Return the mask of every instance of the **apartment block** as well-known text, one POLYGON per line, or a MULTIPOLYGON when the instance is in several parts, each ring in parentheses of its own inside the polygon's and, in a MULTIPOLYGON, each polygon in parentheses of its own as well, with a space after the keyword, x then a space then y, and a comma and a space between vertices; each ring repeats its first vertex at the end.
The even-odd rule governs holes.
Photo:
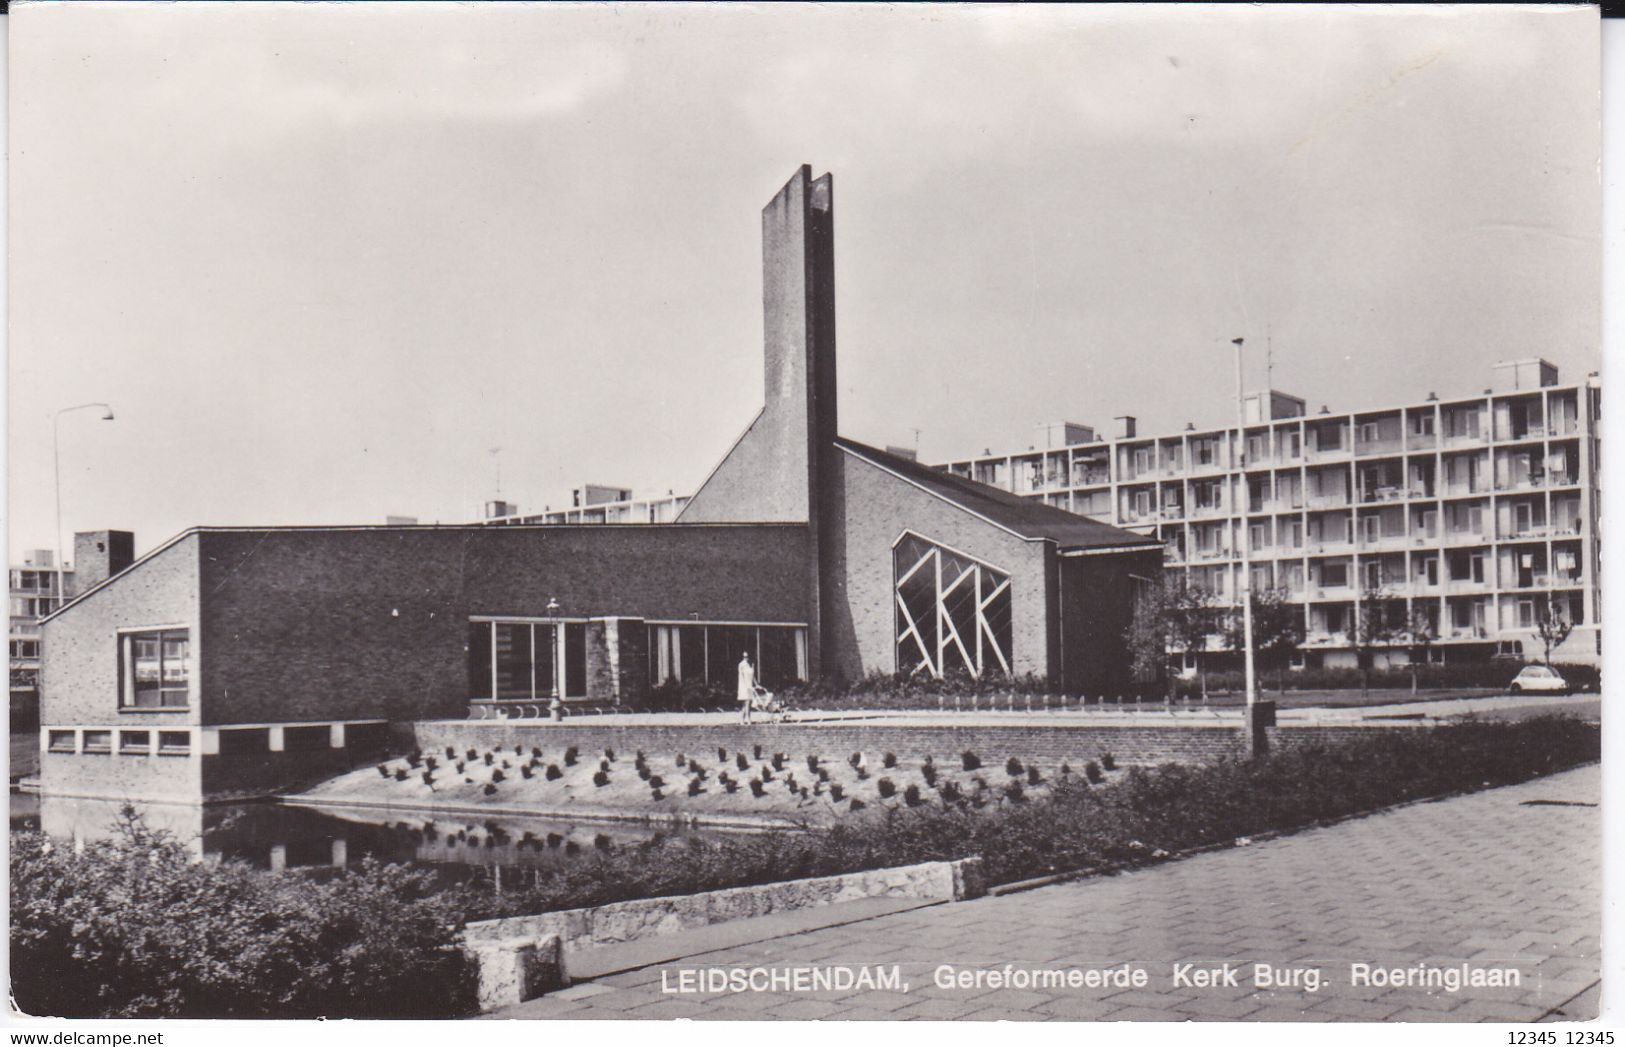
MULTIPOLYGON (((1351 631, 1366 593, 1399 600, 1433 625, 1435 659, 1466 661, 1501 655, 1541 656, 1536 617, 1548 606, 1575 626, 1554 660, 1597 662, 1601 653, 1599 531, 1600 378, 1564 385, 1550 362, 1533 358, 1495 365, 1493 385, 1478 395, 1443 399, 1431 393, 1413 403, 1348 412, 1310 411, 1304 399, 1271 389, 1245 396, 1243 438, 1232 428, 1141 436, 1133 417, 1119 417, 1110 437, 1073 422, 1045 427, 1051 446, 948 462, 939 469, 1162 540, 1166 570, 1181 573, 1225 604, 1238 601, 1245 526, 1253 588, 1278 587, 1303 608, 1305 663, 1312 666, 1352 665, 1351 631)), ((1396 648, 1385 660, 1403 663, 1407 654, 1396 648)))

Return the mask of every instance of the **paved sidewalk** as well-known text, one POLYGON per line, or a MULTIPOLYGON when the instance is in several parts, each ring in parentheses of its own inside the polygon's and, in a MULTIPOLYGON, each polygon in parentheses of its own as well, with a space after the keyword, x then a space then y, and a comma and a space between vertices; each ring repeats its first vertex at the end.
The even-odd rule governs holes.
POLYGON ((1527 784, 1392 811, 1326 828, 1133 872, 895 915, 724 950, 580 984, 508 1010, 504 1017, 776 1019, 1254 1020, 1532 1021, 1560 1008, 1567 1018, 1595 1017, 1602 886, 1600 768, 1591 766, 1527 784), (686 970, 735 967, 780 969, 811 965, 898 969, 906 989, 673 993, 686 970), (1141 988, 942 988, 932 974, 943 963, 959 968, 1096 969, 1126 965, 1146 971, 1141 988), (1385 967, 1512 968, 1521 976, 1516 988, 1410 988, 1352 984, 1351 963, 1385 967), (1316 969, 1328 982, 1317 991, 1254 988, 1253 963, 1316 969), (1194 962, 1203 969, 1234 964, 1238 986, 1175 986, 1174 965, 1194 962))

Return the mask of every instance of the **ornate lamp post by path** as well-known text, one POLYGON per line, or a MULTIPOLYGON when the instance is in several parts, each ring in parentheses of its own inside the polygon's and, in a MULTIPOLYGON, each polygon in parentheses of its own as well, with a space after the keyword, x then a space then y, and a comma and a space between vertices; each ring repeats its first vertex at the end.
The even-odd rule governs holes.
POLYGON ((61 517, 59 431, 60 418, 66 413, 93 408, 102 408, 101 421, 114 421, 113 409, 106 402, 91 402, 59 409, 52 417, 53 431, 52 435, 55 508, 55 526, 54 537, 56 548, 56 595, 59 602, 65 598, 64 585, 65 564, 63 550, 61 517))

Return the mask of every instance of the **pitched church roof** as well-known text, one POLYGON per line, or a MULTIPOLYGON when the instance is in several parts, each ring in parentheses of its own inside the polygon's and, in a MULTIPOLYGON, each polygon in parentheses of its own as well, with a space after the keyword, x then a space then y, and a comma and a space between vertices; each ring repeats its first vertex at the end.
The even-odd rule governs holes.
POLYGON ((844 437, 835 437, 836 446, 898 476, 967 511, 980 516, 1026 539, 1053 540, 1062 551, 1162 548, 1161 540, 1110 525, 925 465, 844 437))

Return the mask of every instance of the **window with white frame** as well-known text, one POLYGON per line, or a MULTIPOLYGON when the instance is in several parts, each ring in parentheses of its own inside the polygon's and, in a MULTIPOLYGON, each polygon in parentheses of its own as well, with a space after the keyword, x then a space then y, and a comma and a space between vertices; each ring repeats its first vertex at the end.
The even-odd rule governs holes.
POLYGON ((492 618, 471 620, 468 652, 470 695, 475 700, 550 700, 555 696, 568 699, 586 697, 587 683, 586 661, 587 623, 492 618))
POLYGON ((143 709, 183 709, 190 705, 191 664, 189 630, 182 628, 123 633, 120 637, 120 704, 122 708, 143 709))
POLYGON ((961 672, 978 678, 987 673, 1011 674, 1012 658, 1012 617, 1011 584, 1008 575, 972 558, 943 547, 909 532, 894 547, 894 593, 898 670, 912 674, 927 673, 934 677, 961 672))

